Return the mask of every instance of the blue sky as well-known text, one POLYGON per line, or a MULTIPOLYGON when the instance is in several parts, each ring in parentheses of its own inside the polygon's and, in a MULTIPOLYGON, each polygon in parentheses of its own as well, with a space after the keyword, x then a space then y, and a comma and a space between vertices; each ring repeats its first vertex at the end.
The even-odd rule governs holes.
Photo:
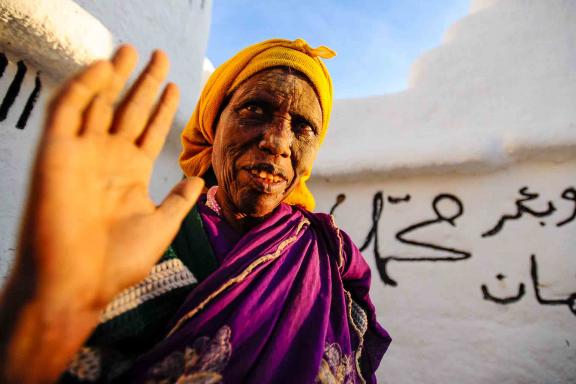
POLYGON ((301 36, 313 46, 327 45, 339 54, 326 62, 333 78, 336 98, 362 97, 399 91, 405 88, 411 63, 425 51, 438 45, 445 30, 457 20, 467 14, 470 0, 273 0, 214 0, 212 6, 212 22, 207 55, 216 67, 243 47, 262 40, 278 37, 293 39, 301 36))

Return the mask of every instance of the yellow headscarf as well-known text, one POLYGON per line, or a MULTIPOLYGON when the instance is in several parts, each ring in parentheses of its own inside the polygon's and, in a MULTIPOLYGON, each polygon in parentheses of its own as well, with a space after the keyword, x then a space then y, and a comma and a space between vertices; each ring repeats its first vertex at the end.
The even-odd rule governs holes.
MULTIPOLYGON (((328 59, 336 54, 330 49, 323 46, 312 48, 302 39, 297 39, 293 41, 282 39, 272 39, 248 47, 241 51, 216 69, 207 81, 191 118, 182 133, 182 142, 183 148, 180 158, 180 165, 186 176, 201 176, 210 168, 215 129, 214 123, 222 103, 242 82, 258 72, 268 68, 281 66, 293 68, 302 73, 311 81, 319 98, 323 116, 320 143, 325 136, 331 111, 333 96, 332 81, 326 67, 319 57, 328 59)), ((299 183, 283 202, 290 204, 299 205, 311 211, 315 205, 314 198, 304 183, 310 178, 311 168, 301 178, 299 183)))

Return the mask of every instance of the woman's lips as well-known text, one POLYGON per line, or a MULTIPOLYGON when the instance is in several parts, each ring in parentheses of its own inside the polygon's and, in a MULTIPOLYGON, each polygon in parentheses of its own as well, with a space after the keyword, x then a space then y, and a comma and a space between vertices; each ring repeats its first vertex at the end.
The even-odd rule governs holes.
POLYGON ((274 175, 268 172, 261 170, 259 171, 255 169, 253 169, 249 171, 252 175, 257 176, 261 179, 264 180, 268 181, 270 183, 276 183, 284 179, 278 175, 274 175))
POLYGON ((278 175, 274 175, 268 172, 261 170, 252 169, 246 171, 250 176, 252 181, 257 187, 261 192, 270 193, 281 193, 284 191, 287 181, 283 177, 278 175))

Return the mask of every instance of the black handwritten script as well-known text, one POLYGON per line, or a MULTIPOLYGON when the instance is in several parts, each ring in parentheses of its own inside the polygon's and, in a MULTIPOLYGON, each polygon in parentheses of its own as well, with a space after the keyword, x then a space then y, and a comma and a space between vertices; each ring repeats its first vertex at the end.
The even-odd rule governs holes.
POLYGON ((345 201, 346 197, 346 195, 342 193, 340 194, 338 194, 336 198, 336 201, 330 210, 330 215, 333 215, 337 207, 345 201))
MULTIPOLYGON (((573 314, 576 315, 576 292, 569 294, 568 297, 559 299, 550 299, 544 298, 541 291, 542 285, 539 280, 538 266, 536 258, 536 255, 532 254, 530 258, 530 275, 535 298, 540 305, 566 305, 573 314)), ((506 297, 496 297, 490 293, 486 284, 482 284, 481 288, 484 299, 490 301, 503 305, 511 304, 520 301, 526 292, 524 283, 520 283, 518 287, 518 293, 512 296, 506 297)), ((498 273, 497 277, 499 280, 503 280, 503 275, 498 273)))
MULTIPOLYGON (((432 209, 435 214, 434 218, 422 221, 409 226, 397 232, 395 236, 398 241, 405 244, 426 249, 430 249, 445 252, 445 255, 439 256, 402 257, 393 255, 384 257, 380 256, 378 237, 378 226, 384 207, 383 192, 377 192, 374 196, 373 200, 372 215, 372 226, 360 250, 364 251, 372 241, 376 263, 381 279, 386 285, 397 286, 397 282, 390 276, 387 270, 388 263, 391 261, 404 262, 433 262, 446 261, 451 262, 464 260, 471 257, 471 253, 467 251, 454 248, 435 243, 427 242, 407 237, 412 234, 423 228, 435 225, 441 223, 447 223, 455 227, 457 219, 463 214, 464 210, 462 202, 455 196, 451 194, 443 193, 436 196, 432 202, 432 209), (455 208, 451 211, 445 209, 446 204, 455 208)), ((409 200, 409 198, 402 201, 409 200)))
MULTIPOLYGON (((518 293, 514 295, 506 297, 498 297, 491 294, 488 288, 487 284, 482 284, 481 289, 484 299, 490 301, 500 304, 509 304, 514 303, 520 300, 524 296, 525 292, 525 287, 524 283, 520 283, 518 287, 518 293)), ((502 281, 507 277, 504 275, 499 273, 496 277, 498 280, 502 281)))
MULTIPOLYGON (((18 61, 16 73, 9 86, 0 104, 0 122, 6 120, 11 109, 13 109, 15 101, 19 95, 28 69, 23 61, 18 61)), ((20 114, 15 127, 19 129, 24 129, 40 94, 42 85, 40 77, 40 72, 36 72, 34 88, 28 96, 25 104, 20 114)), ((9 62, 5 55, 0 52, 0 80, 4 75, 9 62)))
MULTIPOLYGON (((385 206, 385 200, 383 191, 379 191, 374 194, 372 202, 371 227, 359 250, 364 251, 372 244, 373 252, 377 269, 382 282, 386 285, 397 286, 397 281, 391 277, 388 271, 389 262, 456 262, 469 259, 473 256, 470 250, 456 248, 435 242, 418 240, 418 232, 423 229, 443 224, 457 227, 459 218, 465 214, 464 204, 458 196, 448 193, 440 193, 432 199, 431 206, 434 216, 410 225, 397 231, 395 235, 396 240, 404 244, 424 250, 440 251, 440 256, 398 256, 394 255, 382 256, 379 241, 379 225, 385 206)), ((520 196, 515 202, 515 212, 511 214, 503 214, 492 228, 482 233, 481 238, 493 237, 499 234, 510 220, 519 220, 525 217, 534 217, 540 219, 550 216, 559 211, 553 201, 545 201, 543 209, 535 209, 527 204, 534 203, 541 195, 531 191, 525 186, 519 189, 520 196)), ((532 255, 530 261, 530 274, 535 297, 538 303, 545 305, 566 305, 576 316, 576 292, 570 294, 565 298, 557 299, 544 298, 538 278, 538 268, 536 256, 532 255)), ((527 293, 526 283, 520 282, 514 294, 505 297, 501 297, 491 293, 487 284, 481 284, 480 290, 484 299, 501 305, 509 305, 520 301, 527 293)), ((561 199, 570 203, 570 213, 554 221, 556 227, 562 227, 572 222, 576 222, 576 188, 570 185, 560 195, 561 199)), ((386 201, 390 204, 405 204, 410 202, 411 196, 407 194, 401 197, 387 196, 386 201)), ((345 200, 345 194, 339 194, 331 210, 331 215, 345 200)), ((507 279, 504 274, 498 273, 495 278, 501 281, 507 279)), ((541 227, 545 225, 540 222, 541 227)))
MULTIPOLYGON (((520 196, 515 202, 516 211, 512 214, 504 214, 492 228, 481 234, 483 238, 493 236, 501 232, 507 222, 514 220, 518 220, 526 216, 531 216, 537 218, 543 218, 551 215, 556 211, 556 207, 552 201, 547 201, 546 208, 541 210, 534 209, 527 205, 528 202, 532 202, 539 198, 539 193, 529 192, 528 187, 524 186, 519 191, 520 196)), ((569 187, 562 192, 561 197, 562 199, 573 202, 572 214, 555 225, 559 227, 568 224, 576 218, 576 189, 573 187, 569 187)), ((540 225, 544 226, 547 224, 543 221, 540 221, 540 225)))
POLYGON ((565 200, 570 201, 573 203, 572 211, 571 215, 556 224, 557 228, 565 225, 573 221, 576 217, 576 189, 573 187, 569 187, 562 192, 561 197, 561 198, 565 200))

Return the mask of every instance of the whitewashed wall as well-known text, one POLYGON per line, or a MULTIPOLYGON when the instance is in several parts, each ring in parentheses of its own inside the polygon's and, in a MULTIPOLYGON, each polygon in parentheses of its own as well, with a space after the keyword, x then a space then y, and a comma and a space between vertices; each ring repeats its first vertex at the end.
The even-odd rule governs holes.
MULTIPOLYGON (((320 211, 329 211, 340 192, 347 198, 335 211, 336 220, 361 246, 377 221, 377 226, 364 254, 374 270, 373 293, 380 321, 391 331, 394 341, 377 375, 382 383, 576 383, 576 319, 574 301, 576 290, 576 191, 576 66, 576 3, 572 0, 473 0, 470 14, 447 31, 443 44, 414 63, 410 88, 405 92, 366 99, 337 101, 329 134, 318 160, 312 185, 320 211), (490 232, 504 215, 518 217, 505 220, 501 229, 490 232)), ((63 78, 94 58, 106 56, 118 42, 132 42, 144 56, 157 46, 167 51, 173 62, 171 79, 181 85, 183 97, 175 128, 155 173, 153 193, 157 199, 181 176, 175 160, 180 149, 176 131, 184 125, 192 109, 202 76, 202 58, 208 34, 210 0, 134 1, 0 0, 0 46, 8 58, 0 81, 0 277, 5 275, 14 250, 14 243, 31 157, 41 124, 45 99, 63 78), (23 118, 26 104, 33 105, 27 118, 23 118)))
POLYGON ((345 194, 346 200, 333 210, 337 222, 361 246, 369 239, 363 253, 373 269, 373 295, 379 318, 395 339, 377 374, 382 383, 576 383, 576 22, 576 1, 561 0, 474 0, 469 15, 448 29, 441 46, 423 55, 414 65, 409 89, 403 92, 365 99, 336 101, 329 134, 320 153, 311 185, 321 211, 330 211, 339 193, 345 194))
POLYGON ((26 185, 33 154, 42 124, 45 102, 56 87, 84 65, 98 58, 108 57, 119 43, 131 43, 138 49, 141 58, 140 69, 153 49, 160 48, 167 52, 172 63, 169 79, 181 87, 181 105, 172 131, 154 173, 151 193, 157 201, 182 177, 176 160, 180 150, 179 132, 185 124, 195 104, 202 80, 204 55, 207 42, 210 22, 211 0, 121 0, 77 0, 0 0, 0 64, 0 218, 0 282, 6 276, 15 248, 14 244, 26 191, 26 185), (24 112, 28 103, 30 114, 24 112), (7 65, 2 72, 3 62, 7 65))

